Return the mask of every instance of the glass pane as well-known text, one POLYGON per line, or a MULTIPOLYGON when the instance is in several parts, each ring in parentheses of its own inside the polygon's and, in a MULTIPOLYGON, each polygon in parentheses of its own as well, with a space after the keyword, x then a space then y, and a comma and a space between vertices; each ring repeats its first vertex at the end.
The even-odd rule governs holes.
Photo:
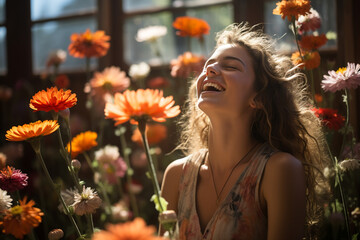
POLYGON ((171 5, 172 0, 123 0, 123 8, 125 12, 129 11, 133 11, 143 9, 147 9, 161 7, 166 7, 171 5))
MULTIPOLYGON (((54 22, 50 22, 39 24, 34 25, 32 29, 33 67, 34 72, 39 73, 45 70, 46 61, 50 52, 55 51, 53 50, 61 49, 67 52, 67 49, 70 43, 70 37, 72 33, 84 33, 88 27, 91 31, 95 31, 97 26, 95 18, 84 18, 82 19, 78 19, 54 22)), ((67 58, 65 62, 60 67, 59 71, 85 70, 85 59, 74 58, 67 53, 67 58)), ((97 67, 97 61, 93 60, 91 67, 97 67)))
MULTIPOLYGON (((125 59, 128 64, 138 63, 143 61, 155 64, 159 62, 152 49, 153 46, 145 42, 137 42, 135 38, 138 30, 145 27, 155 25, 167 26, 167 34, 158 40, 158 45, 162 56, 162 60, 168 63, 173 59, 176 58, 188 50, 186 39, 176 35, 176 30, 171 26, 174 19, 170 12, 165 13, 138 16, 127 19, 125 26, 125 59)), ((205 48, 201 47, 197 38, 191 39, 191 51, 198 54, 208 55, 215 45, 215 34, 229 24, 233 22, 233 9, 231 4, 225 4, 225 5, 209 7, 205 8, 187 11, 187 15, 203 19, 211 26, 210 34, 204 36, 205 48), (211 17, 216 14, 217 18, 211 17)))
POLYGON ((188 16, 196 17, 205 20, 210 26, 210 34, 204 36, 205 44, 205 49, 201 50, 200 42, 196 38, 191 39, 191 50, 196 53, 205 55, 206 56, 210 54, 213 49, 215 45, 215 39, 216 33, 224 29, 225 27, 234 22, 233 9, 233 4, 225 4, 223 5, 214 6, 210 7, 191 9, 186 12, 188 16))
POLYGON ((168 12, 164 12, 162 13, 149 15, 143 15, 130 18, 126 20, 125 25, 124 43, 125 45, 125 60, 128 64, 137 63, 144 61, 154 64, 159 63, 159 59, 157 58, 155 53, 154 48, 161 46, 159 50, 163 61, 168 62, 175 57, 176 53, 174 48, 175 40, 175 35, 172 30, 172 15, 168 12), (157 45, 153 45, 147 42, 138 42, 135 40, 138 30, 150 26, 155 26, 158 25, 165 26, 167 29, 167 34, 157 40, 157 45))
MULTIPOLYGON (((273 1, 269 1, 265 2, 265 11, 264 15, 265 21, 265 31, 271 35, 275 38, 279 39, 278 44, 279 49, 286 51, 292 51, 296 50, 293 33, 290 29, 290 24, 288 20, 284 20, 278 15, 273 15, 272 12, 276 5, 277 0, 273 1)), ((330 0, 324 5, 321 0, 311 0, 311 6, 320 14, 322 24, 321 27, 317 30, 319 34, 336 33, 336 18, 333 16, 336 16, 335 0, 330 0)), ((323 49, 329 47, 336 47, 336 39, 330 39, 325 46, 322 47, 323 49)))
POLYGON ((95 10, 97 6, 96 4, 96 0, 31 0, 31 16, 32 20, 36 20, 44 18, 48 18, 57 17, 70 14, 78 13, 82 11, 88 11, 95 10))
POLYGON ((7 67, 6 60, 6 28, 4 27, 0 27, 0 74, 5 74, 6 72, 7 67))
POLYGON ((5 20, 5 0, 0 0, 0 24, 3 24, 5 20))

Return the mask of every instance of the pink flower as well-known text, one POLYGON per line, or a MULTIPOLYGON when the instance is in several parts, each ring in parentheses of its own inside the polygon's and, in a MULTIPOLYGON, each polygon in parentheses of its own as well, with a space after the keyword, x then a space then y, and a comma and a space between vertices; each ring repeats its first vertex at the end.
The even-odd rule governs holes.
POLYGON ((299 34, 303 34, 305 32, 310 31, 314 31, 320 28, 321 26, 321 20, 320 16, 318 12, 312 8, 311 8, 309 13, 305 15, 301 15, 296 22, 296 26, 297 24, 299 34))
POLYGON ((325 80, 324 78, 322 81, 322 88, 326 91, 334 92, 345 89, 353 89, 357 88, 360 84, 360 64, 350 63, 349 62, 346 68, 340 68, 336 72, 334 71, 329 71, 328 74, 330 75, 324 75, 325 80))
POLYGON ((0 188, 9 192, 13 192, 21 189, 28 185, 27 178, 28 180, 28 178, 27 174, 22 173, 21 171, 9 166, 6 166, 8 167, 0 171, 0 188))
POLYGON ((112 163, 105 163, 103 164, 103 168, 105 172, 105 177, 110 184, 116 184, 118 178, 124 177, 125 174, 127 169, 127 166, 123 159, 121 157, 116 160, 111 162, 112 163))

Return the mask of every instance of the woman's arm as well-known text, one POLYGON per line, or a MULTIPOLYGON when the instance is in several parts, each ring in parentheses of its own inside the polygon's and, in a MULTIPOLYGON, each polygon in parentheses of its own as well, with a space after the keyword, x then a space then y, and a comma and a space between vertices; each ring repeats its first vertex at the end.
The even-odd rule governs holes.
POLYGON ((293 156, 286 153, 281 152, 273 155, 268 161, 265 171, 262 183, 262 192, 267 206, 268 224, 268 240, 278 240, 301 239, 304 235, 304 228, 306 212, 306 181, 303 167, 301 162, 293 156))
POLYGON ((161 195, 168 203, 167 210, 174 210, 177 214, 177 208, 179 192, 179 184, 182 172, 183 165, 185 161, 185 158, 183 158, 175 161, 168 165, 168 166, 165 171, 164 176, 164 177, 161 189, 161 195))

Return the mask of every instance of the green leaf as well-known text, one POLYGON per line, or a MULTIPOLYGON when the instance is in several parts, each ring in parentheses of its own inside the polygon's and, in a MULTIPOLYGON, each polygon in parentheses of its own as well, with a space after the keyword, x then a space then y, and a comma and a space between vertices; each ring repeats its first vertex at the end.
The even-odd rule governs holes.
POLYGON ((154 202, 155 206, 155 209, 159 212, 161 213, 162 212, 167 210, 167 207, 168 203, 164 198, 160 197, 160 199, 161 205, 163 209, 161 211, 160 203, 159 205, 159 200, 156 194, 155 194, 151 197, 150 201, 154 202))

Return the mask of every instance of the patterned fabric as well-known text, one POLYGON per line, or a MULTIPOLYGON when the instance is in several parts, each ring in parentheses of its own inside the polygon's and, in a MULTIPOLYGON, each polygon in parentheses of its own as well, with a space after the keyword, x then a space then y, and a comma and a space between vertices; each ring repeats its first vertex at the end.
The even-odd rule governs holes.
POLYGON ((267 161, 275 151, 266 142, 258 147, 256 151, 251 158, 249 163, 227 196, 215 212, 205 229, 204 233, 201 232, 200 223, 196 209, 196 189, 199 170, 207 154, 207 150, 202 150, 195 154, 189 156, 183 167, 183 174, 180 181, 179 190, 178 215, 179 224, 180 228, 179 232, 180 240, 191 240, 195 239, 220 240, 236 239, 243 240, 259 240, 266 239, 267 235, 267 219, 261 209, 258 195, 260 182, 267 161))

